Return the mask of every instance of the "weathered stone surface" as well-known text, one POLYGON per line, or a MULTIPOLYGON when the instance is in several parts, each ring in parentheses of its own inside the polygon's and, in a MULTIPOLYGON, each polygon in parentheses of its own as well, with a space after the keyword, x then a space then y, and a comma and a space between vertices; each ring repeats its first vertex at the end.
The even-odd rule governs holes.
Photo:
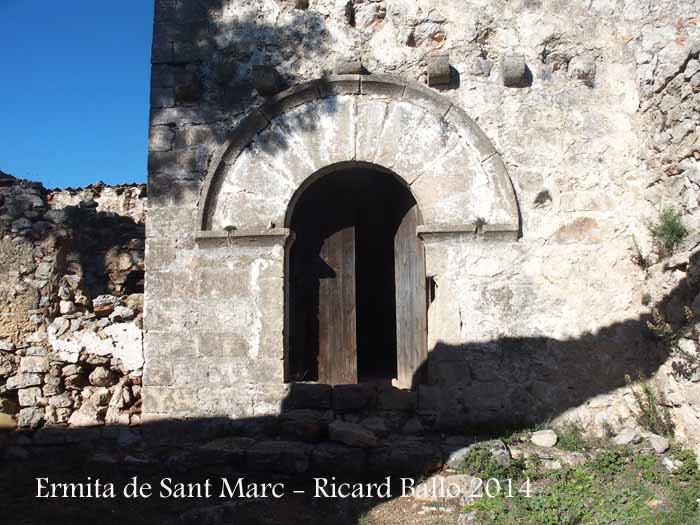
POLYGON ((670 447, 670 443, 668 439, 662 436, 653 434, 647 437, 650 444, 657 454, 661 454, 667 451, 670 447))
POLYGON ((465 505, 473 501, 472 496, 476 491, 476 487, 480 484, 474 477, 462 474, 448 475, 437 474, 428 478, 415 486, 414 496, 417 501, 436 502, 447 500, 457 500, 460 505, 465 505))
POLYGON ((373 397, 373 392, 364 385, 338 385, 333 388, 332 397, 332 405, 334 410, 340 411, 361 409, 367 407, 373 397))
POLYGON ((309 464, 309 452, 308 445, 299 442, 287 441, 264 441, 256 444, 247 450, 247 463, 249 468, 254 471, 271 472, 278 472, 292 474, 299 474, 307 471, 309 464))
POLYGON ((108 389, 104 387, 100 387, 95 390, 90 397, 90 399, 93 403, 99 407, 103 406, 107 406, 110 402, 112 395, 108 389))
POLYGON ((362 64, 360 60, 356 60, 344 58, 340 58, 336 63, 334 70, 335 75, 360 74, 363 72, 362 64))
POLYGON ((637 443, 642 439, 637 429, 632 427, 625 427, 624 429, 615 436, 614 435, 613 442, 617 445, 628 445, 632 444, 637 443))
POLYGON ((503 85, 507 87, 526 87, 530 82, 528 74, 528 69, 523 55, 517 55, 507 54, 502 57, 501 66, 501 72, 503 85))
POLYGON ((104 418, 105 410, 98 407, 91 401, 87 401, 82 404, 80 408, 71 415, 68 421, 70 426, 81 427, 85 427, 98 426, 104 424, 104 418))
POLYGON ((434 54, 427 57, 427 65, 428 85, 432 86, 450 83, 451 74, 449 58, 449 54, 434 54))
POLYGON ((350 447, 342 444, 325 442, 314 446, 311 451, 310 462, 310 470, 316 473, 327 474, 360 474, 365 472, 366 464, 366 453, 364 449, 355 447, 350 447))
POLYGON ((102 367, 97 367, 89 374, 89 380, 92 385, 101 387, 105 387, 112 386, 117 380, 115 374, 110 370, 106 368, 102 367))
POLYGON ((578 55, 580 56, 573 57, 569 63, 568 70, 571 77, 579 80, 590 87, 594 86, 596 71, 596 62, 594 57, 589 55, 578 55))
POLYGON ((261 95, 266 96, 274 95, 280 92, 283 88, 281 76, 274 66, 264 65, 257 65, 252 67, 252 77, 255 88, 261 95))
POLYGON ((40 374, 30 373, 23 373, 13 376, 9 377, 7 381, 6 386, 8 390, 13 390, 35 386, 41 385, 42 381, 42 378, 40 374))
POLYGON ((114 310, 109 316, 110 321, 115 322, 121 322, 131 320, 135 316, 135 312, 130 308, 122 306, 117 306, 114 310))
POLYGON ((416 439, 406 438, 389 441, 378 448, 370 449, 368 459, 368 469, 373 472, 387 474, 403 474, 428 473, 442 467, 442 459, 440 451, 430 443, 416 439))
POLYGON ((408 390, 395 388, 386 388, 381 390, 378 397, 378 402, 381 409, 388 410, 402 410, 407 411, 416 409, 417 403, 417 392, 408 390))
POLYGON ((416 435, 421 434, 426 430, 418 417, 413 417, 406 422, 401 429, 401 434, 412 435, 416 435))
POLYGON ((376 435, 380 437, 386 436, 389 432, 390 428, 385 418, 374 416, 362 420, 361 425, 372 432, 376 435))
POLYGON ((320 441, 327 435, 329 415, 322 411, 303 409, 289 410, 280 416, 280 430, 283 435, 296 439, 308 442, 316 442, 320 441))
POLYGON ((554 431, 546 429, 534 432, 530 437, 530 441, 534 444, 541 447, 552 447, 556 445, 557 441, 557 435, 554 431))
POLYGON ((331 399, 332 387, 329 385, 305 383, 293 383, 289 403, 290 407, 301 409, 327 409, 331 407, 331 399))
POLYGON ((20 372, 25 373, 44 373, 48 372, 49 366, 48 358, 44 357, 26 356, 28 357, 23 357, 20 363, 20 372))
POLYGON ((220 438, 207 443, 199 447, 195 454, 199 463, 206 465, 212 464, 217 465, 244 466, 246 451, 256 442, 253 439, 240 437, 232 437, 228 438, 220 438))
POLYGON ((353 447, 377 447, 378 441, 374 433, 358 424, 335 420, 328 427, 330 439, 353 447))
POLYGON ((24 408, 20 410, 17 420, 17 423, 20 428, 34 429, 40 426, 44 417, 44 410, 40 408, 32 407, 30 408, 24 408))
POLYGON ((71 407, 73 403, 69 394, 65 392, 63 394, 51 396, 48 400, 49 405, 59 408, 67 408, 71 407))
POLYGON ((21 407, 29 407, 33 406, 38 403, 41 398, 42 394, 42 389, 38 387, 32 387, 28 388, 18 389, 18 395, 19 403, 21 407))

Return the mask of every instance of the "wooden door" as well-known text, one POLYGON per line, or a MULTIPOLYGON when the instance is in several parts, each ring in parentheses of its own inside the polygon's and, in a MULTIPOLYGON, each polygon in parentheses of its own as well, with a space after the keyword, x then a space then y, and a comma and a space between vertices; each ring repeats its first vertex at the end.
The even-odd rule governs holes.
POLYGON ((425 277, 425 262, 424 247, 416 232, 418 223, 418 210, 416 204, 405 215, 394 239, 396 299, 397 361, 397 378, 395 385, 401 388, 416 388, 418 383, 424 381, 427 355, 427 323, 425 277))
POLYGON ((320 383, 331 384, 353 384, 357 382, 356 294, 355 261, 355 227, 349 227, 334 233, 323 241, 320 255, 326 267, 320 279, 319 294, 319 340, 318 379, 320 383))

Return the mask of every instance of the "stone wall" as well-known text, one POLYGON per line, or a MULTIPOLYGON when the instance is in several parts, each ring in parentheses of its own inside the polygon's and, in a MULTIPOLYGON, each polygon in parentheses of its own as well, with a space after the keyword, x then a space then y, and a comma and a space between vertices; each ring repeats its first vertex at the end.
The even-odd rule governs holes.
MULTIPOLYGON (((199 2, 157 1, 153 41, 147 245, 145 411, 151 418, 221 416, 236 418, 278 413, 289 388, 283 382, 284 340, 284 236, 277 216, 279 185, 291 193, 310 172, 296 173, 297 179, 261 184, 252 169, 248 182, 228 189, 259 204, 259 226, 272 229, 263 237, 215 242, 196 240, 208 191, 206 173, 232 168, 235 161, 224 154, 232 143, 258 140, 251 115, 278 100, 259 94, 269 88, 253 65, 274 65, 285 87, 337 73, 359 59, 363 67, 361 83, 386 74, 426 86, 430 57, 448 52, 451 76, 447 84, 426 89, 468 114, 500 153, 517 196, 520 232, 517 241, 463 231, 425 237, 427 264, 433 273, 437 291, 429 312, 430 382, 416 393, 427 425, 458 426, 466 424, 536 422, 551 418, 575 418, 595 430, 629 424, 635 407, 625 377, 656 378, 670 401, 681 437, 698 435, 698 382, 674 377, 668 352, 646 327, 652 308, 658 308, 678 325, 698 290, 691 256, 698 245, 694 236, 679 248, 678 265, 662 259, 647 229, 664 205, 676 206, 692 233, 698 228, 698 123, 700 30, 694 0, 561 2, 557 0, 477 2, 384 0, 378 1, 266 1, 257 3, 217 0, 199 2), (638 265, 640 253, 652 268, 638 265)), ((337 92, 320 91, 327 111, 318 117, 319 102, 297 100, 298 127, 341 149, 341 138, 326 134, 345 106, 337 92)), ((299 151, 299 142, 280 140, 256 156, 274 173, 299 151)))
POLYGON ((145 186, 106 187, 101 185, 81 190, 46 190, 40 184, 16 179, 0 172, 0 256, 2 260, 0 286, 0 419, 3 428, 35 429, 42 426, 65 425, 71 427, 98 426, 106 423, 135 424, 139 422, 142 358, 143 263, 145 186))

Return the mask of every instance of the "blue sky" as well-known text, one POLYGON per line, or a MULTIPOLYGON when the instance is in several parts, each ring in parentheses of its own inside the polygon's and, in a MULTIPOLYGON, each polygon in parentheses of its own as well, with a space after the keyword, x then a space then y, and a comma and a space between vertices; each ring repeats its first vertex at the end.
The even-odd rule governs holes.
POLYGON ((41 181, 47 187, 83 186, 101 180, 110 184, 126 182, 145 182, 146 174, 150 58, 153 0, 120 0, 114 3, 95 0, 0 0, 0 169, 18 177, 41 181))

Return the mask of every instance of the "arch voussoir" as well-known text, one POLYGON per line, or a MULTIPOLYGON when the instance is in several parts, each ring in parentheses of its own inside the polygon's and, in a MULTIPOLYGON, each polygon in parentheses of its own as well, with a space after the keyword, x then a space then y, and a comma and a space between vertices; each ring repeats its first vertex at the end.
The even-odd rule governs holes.
POLYGON ((491 225, 491 229, 516 235, 519 230, 519 215, 514 190, 503 161, 492 143, 474 120, 448 99, 421 84, 388 75, 338 75, 303 83, 273 97, 243 119, 212 164, 200 197, 198 228, 205 231, 243 230, 260 229, 263 224, 275 224, 286 215, 296 185, 301 186, 307 178, 329 166, 346 162, 370 163, 391 170, 412 188, 418 202, 426 204, 422 233, 429 233, 432 224, 436 232, 471 231, 475 220, 491 225), (245 169, 238 165, 246 151, 245 169))

